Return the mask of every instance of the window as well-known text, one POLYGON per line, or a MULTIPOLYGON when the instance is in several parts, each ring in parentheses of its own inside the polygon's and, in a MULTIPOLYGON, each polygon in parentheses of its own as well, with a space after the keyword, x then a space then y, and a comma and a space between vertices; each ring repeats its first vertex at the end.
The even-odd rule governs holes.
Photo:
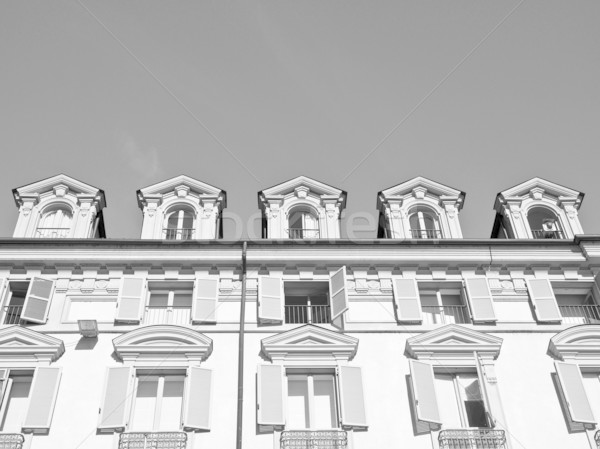
POLYGON ((164 230, 164 235, 166 240, 189 240, 194 238, 194 214, 190 210, 184 209, 179 209, 172 212, 167 215, 166 226, 164 230))
POLYGON ((478 376, 475 371, 469 371, 454 373, 447 373, 448 370, 443 368, 434 369, 435 385, 439 400, 440 414, 444 427, 453 428, 480 427, 490 427, 486 414, 486 410, 478 376))
POLYGON ((467 307, 462 297, 462 287, 449 283, 419 283, 419 293, 422 305, 423 319, 423 324, 459 324, 470 323, 469 314, 467 307))
POLYGON ((554 212, 544 207, 532 207, 527 214, 527 218, 533 237, 537 239, 560 239, 564 238, 564 235, 560 225, 560 221, 554 212))
POLYGON ((35 236, 39 238, 66 238, 70 236, 72 217, 72 212, 64 208, 57 208, 44 213, 39 222, 35 236))
POLYGON ((442 234, 438 218, 435 213, 426 209, 418 209, 409 216, 410 230, 412 238, 423 239, 441 238, 442 234))
POLYGON ((330 323, 330 311, 328 295, 329 286, 327 282, 295 282, 284 282, 285 306, 285 323, 311 323, 315 324, 330 323))
POLYGON ((339 428, 339 424, 337 407, 335 379, 333 373, 316 373, 304 374, 288 370, 287 375, 287 395, 286 428, 297 430, 309 429, 320 430, 339 428))
POLYGON ((46 322, 54 289, 54 281, 47 279, 38 277, 34 277, 29 281, 9 281, 6 279, 0 279, 0 296, 2 299, 2 324, 19 324, 23 321, 42 324, 46 322))
POLYGON ((556 299, 563 323, 572 325, 581 324, 600 324, 600 309, 594 297, 593 291, 591 287, 579 287, 575 285, 571 287, 563 287, 561 286, 554 288, 556 299))
POLYGON ((7 378, 5 378, 3 388, 4 392, 3 394, 2 409, 0 410, 1 420, 1 425, 0 430, 3 432, 21 433, 21 424, 24 419, 33 376, 31 371, 11 371, 7 378))
POLYGON ((303 210, 295 210, 290 213, 289 218, 289 223, 288 234, 289 238, 299 239, 314 238, 319 238, 319 224, 318 217, 311 212, 303 210))
POLYGON ((193 294, 193 282, 182 282, 166 283, 158 282, 149 284, 149 296, 143 323, 146 324, 174 324, 183 325, 191 322, 191 314, 193 294))

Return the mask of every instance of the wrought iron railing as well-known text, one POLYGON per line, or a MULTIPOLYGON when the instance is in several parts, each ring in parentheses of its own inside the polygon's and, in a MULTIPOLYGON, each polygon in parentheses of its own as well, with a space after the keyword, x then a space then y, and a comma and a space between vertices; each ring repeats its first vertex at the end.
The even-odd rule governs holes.
POLYGON ((532 230, 533 237, 536 239, 563 239, 564 237, 562 231, 556 230, 547 230, 539 229, 537 230, 532 230))
POLYGON ((600 430, 596 431, 594 439, 595 439, 596 445, 597 448, 600 449, 600 430))
POLYGON ((24 444, 24 437, 22 434, 4 433, 0 433, 0 449, 22 449, 24 444))
MULTIPOLYGON (((4 307, 4 324, 20 324, 20 317, 22 312, 23 306, 21 305, 9 305, 4 307)), ((2 449, 1 445, 0 449, 2 449)))
POLYGON ((291 228, 287 230, 289 238, 296 239, 304 239, 319 238, 319 229, 295 228, 291 228))
POLYGON ((504 430, 488 429, 453 429, 451 430, 444 430, 440 431, 438 438, 440 449, 506 449, 506 439, 504 430))
POLYGON ((559 305, 559 309, 562 316, 562 322, 566 324, 585 324, 600 323, 600 306, 596 305, 559 305))
POLYGON ((347 436, 347 432, 336 430, 314 430, 316 431, 305 430, 299 431, 291 430, 289 431, 283 431, 281 435, 281 449, 346 449, 348 445, 347 436))
POLYGON ((441 230, 433 229, 412 229, 410 230, 412 238, 419 239, 430 239, 441 238, 442 236, 441 230))
POLYGON ((466 305, 446 305, 444 306, 422 306, 423 316, 423 324, 464 324, 471 323, 466 305))
POLYGON ((162 306, 147 306, 145 315, 143 321, 144 324, 165 324, 186 325, 190 323, 191 317, 191 306, 174 306, 170 307, 162 306))
POLYGON ((35 236, 38 238, 66 238, 69 236, 70 228, 37 228, 35 236))
POLYGON ((118 449, 186 449, 187 436, 185 432, 129 432, 127 433, 122 433, 119 438, 119 444, 118 449))
POLYGON ((331 322, 330 315, 330 305, 284 305, 285 317, 285 322, 293 324, 307 323, 318 324, 329 323, 331 322))
POLYGON ((163 230, 166 240, 188 240, 193 239, 195 229, 191 228, 165 228, 163 230))

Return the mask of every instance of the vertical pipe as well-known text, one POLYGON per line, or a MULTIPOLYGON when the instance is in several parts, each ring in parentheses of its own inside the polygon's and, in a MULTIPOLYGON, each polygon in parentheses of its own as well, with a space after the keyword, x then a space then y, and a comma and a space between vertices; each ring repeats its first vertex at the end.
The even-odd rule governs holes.
POLYGON ((242 449, 243 425, 243 397, 244 387, 243 383, 244 363, 244 343, 245 321, 246 285, 246 279, 247 275, 246 262, 247 242, 244 240, 242 248, 242 289, 240 307, 240 321, 239 336, 238 359, 238 382, 237 405, 237 424, 236 445, 236 449, 242 449))

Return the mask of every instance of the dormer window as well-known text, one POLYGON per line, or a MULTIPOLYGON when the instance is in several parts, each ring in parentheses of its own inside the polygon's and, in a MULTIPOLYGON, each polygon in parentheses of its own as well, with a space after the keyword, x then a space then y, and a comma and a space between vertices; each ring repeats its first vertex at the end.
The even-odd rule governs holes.
POLYGON ((42 216, 37 227, 35 237, 40 238, 66 238, 70 236, 72 220, 72 212, 66 208, 56 208, 46 212, 42 216))
POLYGON ((528 212, 527 219, 534 239, 561 239, 565 237, 561 229, 559 219, 554 212, 544 207, 533 207, 528 212))
POLYGON ((442 234, 438 217, 434 212, 423 208, 419 208, 411 214, 409 218, 411 237, 419 239, 428 239, 441 238, 442 234))
POLYGON ((167 224, 163 231, 165 240, 189 240, 194 238, 194 233, 195 229, 194 222, 194 215, 192 211, 183 208, 181 209, 176 209, 167 215, 167 224))
POLYGON ((288 237, 294 239, 302 239, 319 238, 319 226, 318 217, 313 213, 307 210, 295 210, 290 213, 289 220, 288 237))

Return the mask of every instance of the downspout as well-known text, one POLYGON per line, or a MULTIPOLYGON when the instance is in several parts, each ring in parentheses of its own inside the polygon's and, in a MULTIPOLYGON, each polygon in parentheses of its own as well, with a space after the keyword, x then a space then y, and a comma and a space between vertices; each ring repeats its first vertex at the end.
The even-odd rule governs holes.
POLYGON ((242 288, 240 306, 240 321, 239 336, 238 359, 238 382, 237 405, 237 424, 236 449, 242 449, 243 423, 243 399, 244 387, 243 383, 244 361, 244 343, 245 321, 246 280, 247 276, 246 262, 247 242, 244 240, 242 248, 242 288))

